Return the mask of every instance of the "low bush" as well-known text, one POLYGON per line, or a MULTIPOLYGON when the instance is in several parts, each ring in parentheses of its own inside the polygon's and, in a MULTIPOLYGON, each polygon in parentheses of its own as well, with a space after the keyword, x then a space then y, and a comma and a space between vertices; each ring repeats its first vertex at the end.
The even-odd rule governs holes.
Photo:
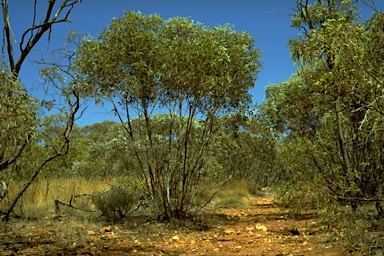
POLYGON ((108 220, 117 221, 121 220, 128 215, 132 213, 134 209, 137 205, 138 201, 137 195, 133 192, 122 186, 114 186, 107 190, 102 192, 95 193, 92 195, 92 199, 96 207, 108 220))
POLYGON ((288 210, 290 217, 297 218, 310 211, 314 210, 318 212, 324 210, 328 211, 337 207, 337 202, 335 202, 334 198, 330 197, 325 188, 321 188, 314 182, 307 182, 298 180, 293 182, 283 182, 278 186, 274 187, 274 196, 273 203, 279 206, 284 210, 288 210))

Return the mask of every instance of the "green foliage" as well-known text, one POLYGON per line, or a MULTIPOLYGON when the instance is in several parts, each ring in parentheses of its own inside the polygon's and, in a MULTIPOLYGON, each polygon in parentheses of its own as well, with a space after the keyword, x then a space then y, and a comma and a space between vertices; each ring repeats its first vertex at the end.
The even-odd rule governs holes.
POLYGON ((236 116, 223 116, 221 119, 221 128, 219 131, 220 134, 213 145, 214 156, 223 168, 223 171, 231 175, 236 180, 241 180, 245 181, 251 193, 255 193, 264 186, 270 185, 277 177, 277 173, 273 173, 273 169, 275 164, 276 150, 275 152, 276 138, 271 133, 268 127, 260 113, 256 113, 248 118, 236 116))
POLYGON ((291 57, 300 64, 306 65, 307 63, 316 62, 320 60, 325 60, 326 62, 330 54, 335 55, 339 50, 337 46, 346 42, 340 39, 347 35, 347 28, 359 18, 358 9, 352 1, 336 0, 326 1, 322 0, 318 1, 313 1, 313 5, 309 1, 303 2, 305 1, 298 0, 296 13, 291 19, 291 26, 303 30, 305 33, 299 34, 298 39, 292 39, 288 41, 291 48, 291 57))
POLYGON ((250 102, 250 97, 247 91, 254 86, 256 75, 260 68, 258 61, 261 53, 253 47, 253 37, 246 33, 233 31, 230 26, 221 26, 214 28, 209 28, 185 18, 175 18, 164 21, 160 16, 156 15, 145 16, 139 13, 126 13, 121 19, 114 19, 108 28, 101 33, 99 40, 85 38, 82 45, 78 51, 80 56, 76 63, 80 71, 87 75, 87 79, 90 85, 86 89, 89 94, 100 97, 107 95, 121 95, 123 100, 128 100, 132 104, 144 101, 148 104, 158 103, 162 106, 170 107, 172 102, 182 102, 193 104, 206 114, 219 108, 223 110, 241 106, 250 102))
MULTIPOLYGON (((328 213, 335 204, 334 199, 328 193, 325 188, 321 189, 318 188, 318 184, 314 182, 303 182, 301 179, 296 182, 285 182, 279 185, 276 189, 276 193, 274 197, 274 203, 278 205, 283 209, 288 209, 290 217, 295 218, 300 217, 309 212, 317 210, 319 214, 321 210, 325 210, 328 213)), ((329 223, 331 220, 328 218, 325 220, 329 223)))
POLYGON ((115 186, 105 191, 96 193, 92 195, 92 199, 97 209, 102 212, 103 215, 109 220, 117 221, 121 220, 125 217, 132 213, 138 202, 137 194, 126 188, 122 186, 115 186))
POLYGON ((4 70, 0 74, 0 96, 1 100, 0 109, 0 115, 1 119, 0 128, 0 171, 6 169, 19 155, 29 141, 35 136, 38 119, 38 110, 39 106, 38 101, 31 96, 27 94, 21 83, 16 77, 4 70))
POLYGON ((125 141, 127 140, 125 132, 119 123, 109 121, 105 121, 102 123, 95 123, 95 124, 79 128, 76 135, 74 136, 72 148, 73 152, 69 157, 71 160, 70 175, 85 177, 93 176, 94 177, 105 178, 130 174, 130 170, 137 168, 136 162, 127 156, 133 153, 133 148, 125 141))
POLYGON ((335 238, 339 240, 346 247, 355 250, 365 247, 368 241, 371 240, 367 235, 367 231, 370 225, 369 221, 361 219, 350 220, 352 218, 338 218, 339 223, 337 229, 335 229, 335 238))
MULTIPOLYGON (((299 65, 299 71, 285 82, 267 87, 267 99, 261 109, 268 117, 272 124, 273 132, 281 138, 277 146, 277 158, 280 162, 280 166, 286 174, 278 192, 276 200, 284 207, 289 207, 294 214, 298 214, 305 210, 316 209, 324 223, 329 227, 341 222, 339 204, 350 204, 355 211, 361 202, 372 200, 383 200, 382 192, 384 183, 383 132, 381 128, 384 120, 382 89, 383 82, 382 69, 383 57, 382 30, 383 16, 380 12, 376 13, 367 21, 363 23, 358 22, 358 9, 353 1, 330 1, 297 1, 297 11, 292 20, 292 26, 300 29, 304 32, 296 39, 290 40, 291 56, 299 65)), ((350 243, 357 234, 355 227, 366 229, 366 221, 354 220, 348 217, 344 221, 355 223, 351 227, 343 226, 335 227, 339 232, 337 237, 353 248, 360 247, 367 241, 359 240, 354 244, 350 243)), ((383 215, 381 203, 376 204, 377 218, 381 219, 383 215)))
POLYGON ((226 179, 222 168, 215 160, 211 151, 213 144, 217 138, 220 125, 219 117, 225 114, 231 115, 242 114, 249 106, 251 99, 248 90, 254 86, 254 81, 261 66, 259 62, 260 52, 254 46, 252 36, 245 32, 235 32, 229 25, 212 28, 206 27, 189 19, 180 17, 164 20, 158 15, 145 16, 140 13, 128 12, 122 17, 113 20, 106 30, 101 32, 98 39, 85 37, 77 51, 78 57, 74 64, 84 80, 83 92, 99 101, 108 100, 114 105, 113 112, 118 116, 125 131, 127 140, 124 144, 129 145, 136 160, 134 173, 136 178, 140 183, 139 188, 147 199, 151 200, 151 210, 163 219, 168 220, 173 218, 182 219, 195 211, 193 203, 199 183, 208 177, 217 177, 217 184, 226 179))

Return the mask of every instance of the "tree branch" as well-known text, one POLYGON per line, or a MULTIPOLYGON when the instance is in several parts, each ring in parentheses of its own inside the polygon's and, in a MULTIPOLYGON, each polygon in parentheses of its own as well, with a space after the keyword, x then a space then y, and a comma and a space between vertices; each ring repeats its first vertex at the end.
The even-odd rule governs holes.
POLYGON ((48 41, 50 40, 51 26, 57 23, 69 22, 68 17, 74 7, 74 5, 81 2, 81 0, 64 0, 56 12, 52 18, 52 14, 53 8, 57 0, 50 0, 46 12, 44 20, 41 24, 35 25, 36 15, 36 0, 34 6, 35 10, 33 19, 32 26, 25 31, 22 36, 19 46, 20 56, 15 64, 12 42, 11 33, 11 27, 9 19, 8 7, 7 0, 2 0, 2 7, 4 19, 4 29, 6 37, 7 45, 7 49, 11 72, 17 77, 20 71, 22 65, 24 61, 30 52, 33 48, 38 42, 45 33, 49 30, 48 41), (65 11, 64 17, 60 20, 59 17, 65 11), (28 39, 26 39, 28 34, 30 35, 28 39), (37 30, 36 34, 33 33, 37 30), (27 41, 25 45, 23 44, 27 41))
POLYGON ((12 30, 9 19, 8 8, 7 0, 2 0, 2 7, 4 22, 4 30, 6 38, 7 45, 7 49, 8 55, 11 71, 13 71, 15 68, 14 58, 12 41, 11 34, 11 30, 12 30))
MULTIPOLYGON (((32 49, 37 43, 46 31, 51 30, 51 26, 56 23, 69 22, 68 17, 73 8, 76 3, 81 2, 78 0, 64 0, 52 19, 50 20, 53 8, 56 0, 50 0, 49 5, 46 12, 45 20, 39 25, 33 26, 25 31, 22 36, 20 44, 20 50, 21 54, 16 64, 15 69, 15 73, 18 74, 20 70, 22 64, 26 57, 32 49), (24 41, 27 34, 32 31, 37 30, 38 30, 36 34, 30 38, 29 38, 27 43, 25 47, 23 48, 24 41), (57 19, 63 10, 68 7, 69 9, 66 13, 63 19, 57 19)), ((49 31, 48 42, 50 39, 50 33, 49 31)))
MULTIPOLYGON (((29 134, 28 136, 18 148, 14 153, 12 157, 11 157, 5 161, 1 163, 0 164, 0 171, 4 170, 9 166, 15 162, 20 156, 32 137, 32 134, 29 134)), ((5 139, 7 139, 6 137, 5 139)))
POLYGON ((4 220, 8 221, 11 213, 16 204, 22 195, 36 178, 45 165, 54 159, 60 156, 67 154, 69 149, 70 143, 69 137, 74 125, 76 120, 77 120, 76 115, 80 108, 80 98, 79 93, 73 90, 71 92, 75 99, 74 101, 71 101, 70 96, 66 94, 68 104, 70 108, 69 112, 70 112, 68 121, 67 122, 65 131, 63 133, 63 141, 58 151, 53 154, 49 156, 41 162, 39 166, 36 167, 33 174, 20 190, 12 202, 9 207, 4 213, 4 220))

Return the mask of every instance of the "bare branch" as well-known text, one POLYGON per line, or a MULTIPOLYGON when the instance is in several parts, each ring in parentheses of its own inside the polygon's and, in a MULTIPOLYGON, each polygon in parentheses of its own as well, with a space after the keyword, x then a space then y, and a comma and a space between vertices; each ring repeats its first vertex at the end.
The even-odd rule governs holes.
POLYGON ((11 28, 8 11, 8 7, 7 0, 2 0, 2 7, 4 22, 4 30, 6 38, 7 44, 7 48, 8 56, 11 70, 12 72, 15 68, 14 57, 12 41, 11 34, 11 28))
POLYGON ((57 0, 50 0, 46 12, 44 20, 41 24, 35 24, 36 16, 37 15, 36 10, 37 1, 35 1, 34 6, 34 16, 32 26, 25 31, 22 36, 19 46, 20 56, 15 64, 12 42, 11 33, 11 27, 9 19, 8 10, 7 0, 2 0, 2 5, 4 20, 4 28, 7 40, 7 48, 11 71, 17 76, 25 59, 33 48, 47 31, 49 31, 48 40, 49 42, 51 31, 52 25, 57 23, 70 22, 68 18, 75 4, 80 3, 80 0, 64 0, 52 18, 53 9, 57 0), (59 20, 59 17, 62 13, 65 16, 59 20), (26 37, 29 35, 28 40, 26 37))
POLYGON ((87 194, 80 194, 78 195, 72 195, 70 200, 69 203, 65 202, 61 200, 57 199, 54 200, 55 210, 56 213, 58 213, 59 209, 59 205, 63 205, 71 208, 88 212, 97 213, 102 214, 102 212, 94 210, 89 209, 81 206, 74 205, 73 200, 74 202, 76 198, 81 197, 87 197, 91 198, 91 195, 87 194))
POLYGON ((379 12, 375 4, 375 1, 373 0, 362 0, 363 4, 364 4, 376 12, 379 12))
POLYGON ((48 40, 49 42, 51 31, 52 25, 57 24, 55 23, 71 22, 68 17, 74 7, 74 5, 81 2, 80 0, 63 0, 63 2, 59 8, 56 12, 52 19, 51 18, 52 11, 55 4, 56 0, 50 0, 44 20, 41 24, 31 27, 24 32, 21 38, 20 45, 19 44, 21 54, 14 68, 14 72, 17 74, 20 72, 21 66, 29 53, 32 49, 37 43, 44 34, 46 32, 49 30, 48 40), (30 38, 28 40, 27 44, 23 47, 25 38, 29 32, 33 33, 34 30, 37 30, 36 34, 30 38), (65 15, 64 13, 64 18, 58 19, 59 15, 67 8, 65 15))

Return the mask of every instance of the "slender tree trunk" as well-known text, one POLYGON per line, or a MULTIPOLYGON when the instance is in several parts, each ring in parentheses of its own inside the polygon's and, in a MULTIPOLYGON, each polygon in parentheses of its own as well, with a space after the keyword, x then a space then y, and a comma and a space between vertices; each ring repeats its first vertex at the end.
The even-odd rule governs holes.
MULTIPOLYGON (((377 220, 383 220, 384 218, 384 210, 381 201, 377 201, 375 207, 376 205, 377 215, 377 220)), ((382 180, 379 180, 379 186, 377 194, 378 199, 381 200, 382 198, 382 180)))
MULTIPOLYGON (((349 186, 353 185, 354 182, 353 177, 349 177, 352 173, 352 167, 349 156, 347 148, 347 145, 345 137, 343 130, 341 112, 340 100, 340 96, 339 96, 336 101, 335 105, 336 109, 336 115, 338 134, 340 150, 342 154, 343 164, 344 175, 348 176, 347 177, 347 181, 349 186)), ((354 212, 356 210, 358 205, 356 200, 352 200, 351 202, 351 206, 354 212)), ((353 197, 356 195, 351 195, 349 196, 353 197)))
POLYGON ((340 101, 340 97, 338 97, 335 104, 336 108, 336 114, 337 124, 339 143, 340 149, 342 154, 343 162, 343 167, 345 171, 345 175, 351 173, 352 169, 347 149, 347 147, 343 130, 342 123, 341 112, 340 101))

